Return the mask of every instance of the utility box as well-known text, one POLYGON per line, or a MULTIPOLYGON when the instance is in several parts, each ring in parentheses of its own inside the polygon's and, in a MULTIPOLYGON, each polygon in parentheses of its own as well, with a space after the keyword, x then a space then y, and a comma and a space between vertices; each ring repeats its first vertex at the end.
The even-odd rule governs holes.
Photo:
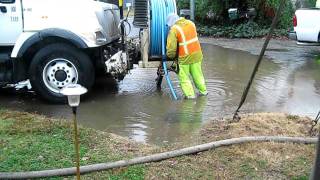
POLYGON ((181 9, 180 11, 180 15, 181 17, 185 17, 186 19, 190 19, 191 15, 191 13, 190 9, 181 9))
POLYGON ((239 16, 238 9, 236 8, 230 8, 228 11, 229 19, 231 20, 235 20, 239 18, 239 16))

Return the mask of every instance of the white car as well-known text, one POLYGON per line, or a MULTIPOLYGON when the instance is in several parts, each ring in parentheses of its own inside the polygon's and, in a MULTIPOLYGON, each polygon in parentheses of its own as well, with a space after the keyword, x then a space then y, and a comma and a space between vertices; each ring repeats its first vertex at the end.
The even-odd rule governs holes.
POLYGON ((297 41, 298 44, 316 44, 320 43, 320 8, 315 7, 317 8, 308 8, 298 9, 295 13, 295 15, 293 19, 294 30, 290 32, 289 33, 289 38, 297 41))

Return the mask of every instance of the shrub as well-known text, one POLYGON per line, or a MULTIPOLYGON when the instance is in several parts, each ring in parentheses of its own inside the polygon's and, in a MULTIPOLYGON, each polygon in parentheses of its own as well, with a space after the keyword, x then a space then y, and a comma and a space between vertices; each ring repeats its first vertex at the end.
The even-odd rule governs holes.
MULTIPOLYGON (((247 38, 262 37, 267 35, 269 31, 269 27, 265 26, 261 26, 256 23, 252 21, 249 21, 249 22, 237 25, 233 24, 234 25, 221 26, 223 25, 214 26, 216 25, 210 26, 198 25, 198 33, 202 36, 222 37, 233 38, 247 38)), ((287 34, 287 30, 281 29, 275 29, 273 36, 283 36, 287 34)))
POLYGON ((309 7, 315 7, 316 3, 317 0, 308 0, 308 3, 309 7))
MULTIPOLYGON (((195 10, 196 10, 195 14, 197 22, 208 25, 216 25, 214 26, 223 25, 227 25, 234 24, 233 22, 229 21, 228 16, 228 9, 236 7, 240 9, 246 9, 247 7, 251 8, 255 8, 257 12, 257 16, 254 20, 257 24, 265 26, 270 26, 272 20, 279 5, 280 0, 236 0, 238 1, 230 0, 195 0, 196 6, 195 10)), ((291 0, 287 0, 281 15, 277 28, 283 29, 287 29, 292 26, 292 17, 294 13, 294 9, 291 0)), ((179 9, 189 8, 189 0, 177 0, 179 9)), ((316 0, 307 0, 314 4, 316 0)), ((246 25, 245 27, 251 27, 246 25)))

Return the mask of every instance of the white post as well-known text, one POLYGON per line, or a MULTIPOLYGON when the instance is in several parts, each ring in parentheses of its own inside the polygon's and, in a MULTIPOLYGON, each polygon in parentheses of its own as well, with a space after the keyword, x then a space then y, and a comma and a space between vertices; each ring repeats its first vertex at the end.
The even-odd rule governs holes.
POLYGON ((194 0, 190 0, 190 19, 193 21, 195 21, 195 1, 194 0))
POLYGON ((141 45, 141 49, 142 63, 142 67, 147 67, 149 56, 149 33, 148 29, 144 29, 142 32, 141 45))

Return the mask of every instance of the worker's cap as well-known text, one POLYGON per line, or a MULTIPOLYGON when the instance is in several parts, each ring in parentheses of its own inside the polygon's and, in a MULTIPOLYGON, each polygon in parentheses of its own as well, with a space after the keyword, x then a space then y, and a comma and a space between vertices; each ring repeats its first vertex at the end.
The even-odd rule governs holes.
POLYGON ((170 27, 174 25, 179 19, 180 18, 177 14, 173 13, 170 13, 167 17, 167 23, 166 24, 170 27))

